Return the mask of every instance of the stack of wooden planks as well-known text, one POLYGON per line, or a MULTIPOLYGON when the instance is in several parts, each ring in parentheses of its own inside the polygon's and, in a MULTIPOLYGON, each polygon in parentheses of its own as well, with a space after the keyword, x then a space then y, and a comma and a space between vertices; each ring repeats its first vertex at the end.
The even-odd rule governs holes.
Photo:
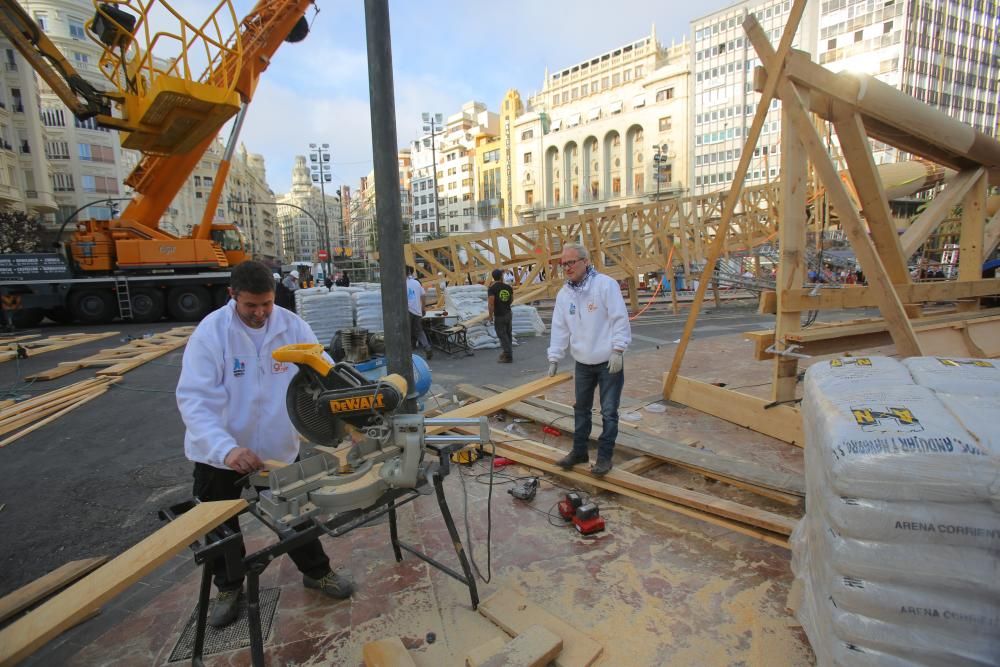
POLYGON ((121 378, 106 378, 102 377, 89 379, 18 402, 0 408, 0 436, 8 436, 0 442, 0 448, 5 447, 20 438, 56 420, 60 417, 106 393, 112 384, 118 382, 121 378))
POLYGON ((100 340, 118 335, 117 331, 98 333, 74 333, 52 336, 42 339, 34 340, 35 336, 22 336, 0 339, 0 363, 15 359, 20 354, 32 357, 78 345, 100 340))
POLYGON ((27 380, 49 380, 61 377, 81 369, 95 367, 102 368, 97 372, 97 376, 119 376, 135 368, 184 346, 194 330, 194 326, 181 326, 144 338, 131 340, 126 344, 115 348, 103 350, 93 355, 74 361, 61 362, 54 368, 28 376, 27 380))

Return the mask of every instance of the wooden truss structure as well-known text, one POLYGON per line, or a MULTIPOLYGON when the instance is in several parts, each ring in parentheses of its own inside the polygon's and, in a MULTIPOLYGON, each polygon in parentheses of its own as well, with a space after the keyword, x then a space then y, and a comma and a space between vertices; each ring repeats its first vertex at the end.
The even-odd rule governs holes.
POLYGON ((792 440, 769 407, 795 400, 799 358, 789 353, 789 346, 802 344, 804 336, 822 344, 824 354, 856 348, 859 335, 888 335, 900 356, 942 353, 967 356, 1000 356, 1000 318, 995 311, 979 311, 980 297, 1000 294, 1000 279, 981 279, 981 265, 1000 240, 1000 212, 985 220, 987 187, 1000 184, 1000 143, 937 110, 919 102, 870 76, 831 72, 790 48, 806 0, 796 0, 776 52, 752 14, 742 24, 763 65, 755 74, 755 85, 762 95, 713 243, 688 321, 663 386, 663 395, 727 419, 726 412, 740 412, 739 423, 792 440), (779 203, 779 264, 775 294, 762 301, 762 309, 777 316, 774 332, 757 332, 757 358, 773 358, 772 402, 729 391, 720 397, 718 387, 683 379, 683 398, 676 396, 680 368, 712 268, 725 249, 720 242, 736 210, 740 187, 772 97, 782 100, 782 156, 779 203), (810 162, 867 279, 867 285, 822 289, 806 287, 807 172, 810 162), (874 139, 938 164, 960 172, 900 237, 890 212, 889 204, 867 141, 874 139), (907 261, 957 204, 962 207, 958 280, 949 282, 915 283, 911 279, 907 261), (803 332, 801 322, 803 312, 875 306, 882 318, 803 332), (849 184, 840 176, 809 113, 833 124, 849 174, 849 184), (923 320, 923 305, 939 301, 957 302, 958 318, 951 314, 943 321, 923 320))

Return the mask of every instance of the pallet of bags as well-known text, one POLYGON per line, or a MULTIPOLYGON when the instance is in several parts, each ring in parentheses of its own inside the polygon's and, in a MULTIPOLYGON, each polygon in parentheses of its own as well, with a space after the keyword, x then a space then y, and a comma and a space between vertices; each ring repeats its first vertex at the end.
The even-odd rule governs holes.
POLYGON ((356 326, 374 333, 384 331, 382 304, 382 296, 380 291, 372 290, 363 290, 350 295, 354 303, 356 326))
POLYGON ((516 305, 512 307, 512 331, 515 336, 539 336, 545 334, 545 326, 535 307, 528 305, 516 305))
POLYGON ((802 411, 805 430, 807 512, 792 534, 793 568, 801 598, 793 604, 821 665, 993 665, 1000 654, 1000 457, 990 418, 1000 410, 997 393, 983 393, 983 388, 1000 376, 992 374, 992 362, 912 358, 903 363, 879 356, 821 361, 807 370, 802 411))
MULTIPOLYGON (((462 285, 445 287, 445 308, 449 314, 456 316, 460 322, 471 319, 488 311, 488 290, 484 285, 462 285)), ((484 320, 467 327, 466 336, 467 343, 471 349, 495 349, 500 347, 499 339, 496 335, 495 328, 484 320)))
POLYGON ((325 293, 317 293, 304 295, 300 300, 298 306, 298 314, 307 322, 319 341, 325 345, 329 343, 338 330, 354 328, 354 305, 350 293, 338 288, 325 293))
POLYGON ((323 294, 326 294, 330 291, 324 286, 316 286, 318 287, 304 288, 300 288, 294 291, 294 297, 296 312, 301 315, 302 298, 303 299, 308 296, 323 294))

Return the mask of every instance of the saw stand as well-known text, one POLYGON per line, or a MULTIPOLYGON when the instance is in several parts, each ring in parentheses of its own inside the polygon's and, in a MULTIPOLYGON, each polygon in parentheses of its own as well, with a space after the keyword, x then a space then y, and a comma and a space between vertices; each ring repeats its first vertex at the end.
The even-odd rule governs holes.
MULTIPOLYGON (((428 444, 426 449, 437 455, 438 461, 429 463, 424 477, 415 489, 390 489, 369 507, 338 514, 322 522, 316 519, 297 530, 280 527, 258 509, 252 500, 248 511, 278 535, 279 542, 244 557, 240 555, 243 534, 233 531, 223 524, 192 545, 195 563, 203 566, 197 611, 195 639, 192 656, 192 666, 203 666, 203 652, 212 579, 210 563, 217 558, 224 559, 230 578, 245 576, 252 665, 258 667, 265 666, 259 594, 259 578, 269 564, 280 556, 301 545, 322 535, 341 536, 388 513, 391 546, 397 562, 401 562, 405 550, 467 586, 473 610, 478 607, 479 599, 476 582, 444 494, 443 479, 450 471, 450 455, 464 444, 452 444, 441 446, 428 444), (396 509, 418 498, 429 484, 432 488, 461 566, 462 574, 399 540, 396 509)), ((198 501, 193 499, 160 511, 160 519, 171 521, 196 505, 198 501)))

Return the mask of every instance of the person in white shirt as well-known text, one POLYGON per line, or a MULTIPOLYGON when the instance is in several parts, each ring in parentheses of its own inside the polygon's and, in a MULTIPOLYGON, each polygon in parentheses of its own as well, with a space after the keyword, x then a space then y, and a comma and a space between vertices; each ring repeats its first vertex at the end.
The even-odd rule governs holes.
MULTIPOLYGON (((275 283, 269 268, 251 259, 236 266, 230 275, 230 303, 204 317, 191 336, 185 350, 175 397, 186 428, 184 447, 186 457, 194 463, 194 496, 203 501, 235 499, 241 496, 240 478, 264 468, 265 459, 291 463, 298 459, 300 442, 286 409, 286 391, 298 368, 273 360, 272 351, 289 344, 318 342, 307 323, 295 314, 274 304, 275 283)), ((303 576, 303 584, 336 598, 348 598, 354 589, 348 579, 333 572, 318 538, 288 552, 303 576)), ((224 562, 220 559, 210 564, 219 593, 208 622, 217 628, 228 624, 238 616, 243 579, 229 579, 224 562)), ((225 524, 238 533, 239 522, 235 516, 225 524)))
POLYGON ((418 346, 424 349, 426 359, 430 360, 433 356, 433 352, 423 327, 423 319, 425 312, 424 296, 425 291, 422 285, 414 276, 414 270, 411 266, 406 268, 407 275, 406 284, 411 336, 411 345, 415 350, 418 346))
POLYGON ((588 462, 588 446, 592 425, 592 411, 595 389, 599 388, 603 428, 598 443, 597 462, 590 468, 593 475, 602 476, 611 470, 613 453, 618 431, 618 409, 624 382, 624 354, 632 339, 627 309, 618 283, 610 277, 599 273, 590 265, 587 249, 581 244, 565 244, 563 248, 560 264, 567 279, 557 296, 552 316, 550 346, 547 351, 550 377, 554 375, 568 345, 575 362, 575 426, 572 451, 556 463, 567 470, 577 464, 588 462))

